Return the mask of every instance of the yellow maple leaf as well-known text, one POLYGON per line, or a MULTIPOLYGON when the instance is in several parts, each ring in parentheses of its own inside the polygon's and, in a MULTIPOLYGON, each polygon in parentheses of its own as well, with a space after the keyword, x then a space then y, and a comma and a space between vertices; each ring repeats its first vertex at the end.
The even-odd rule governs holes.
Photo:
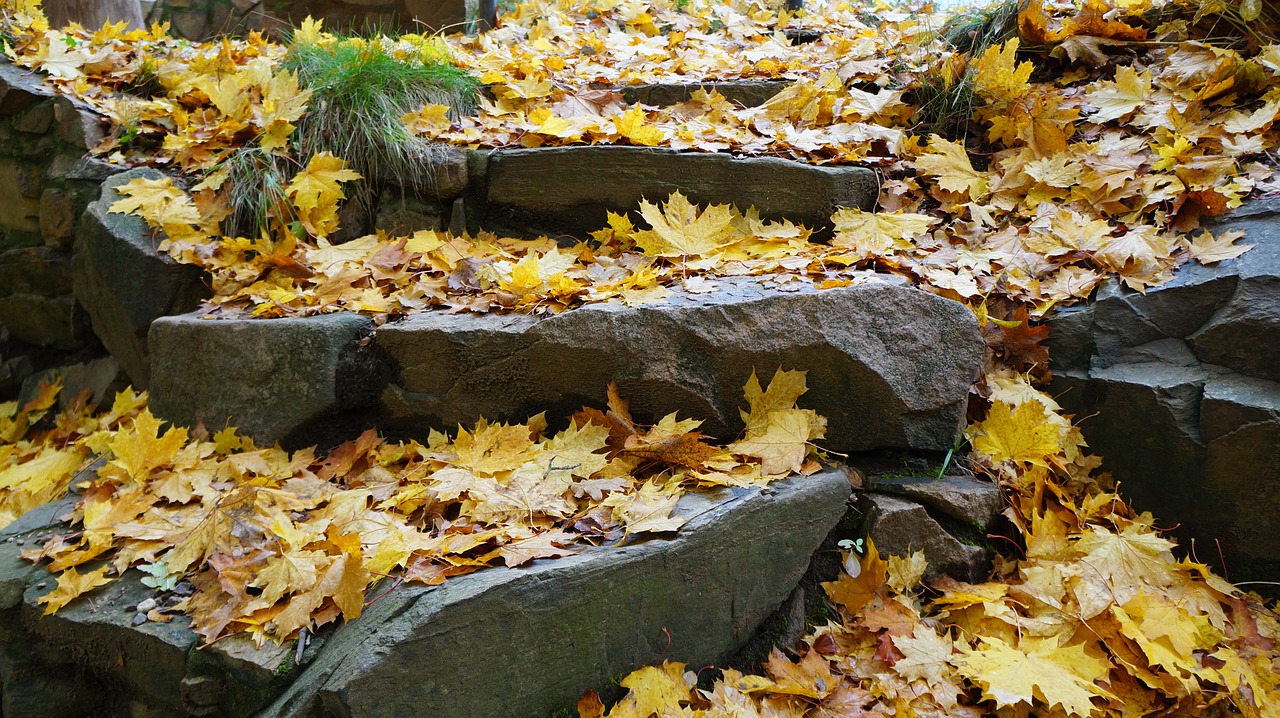
POLYGON ((306 168, 297 174, 286 187, 286 194, 297 210, 301 221, 313 235, 323 237, 337 228, 337 204, 346 197, 340 183, 362 179, 361 175, 346 168, 345 161, 327 152, 320 152, 311 158, 306 168))
POLYGON ((645 200, 641 201, 641 214, 653 229, 634 233, 635 244, 646 253, 663 257, 696 258, 711 255, 728 243, 733 227, 734 212, 728 205, 712 205, 703 209, 689 202, 683 194, 677 191, 673 193, 661 208, 645 200))
POLYGON ((938 186, 946 191, 967 193, 972 200, 979 200, 986 196, 988 183, 984 174, 978 172, 974 169, 963 144, 944 139, 937 135, 933 135, 929 145, 929 152, 921 155, 916 159, 914 164, 921 173, 937 179, 938 186))
POLYGON ((197 234, 195 227, 201 225, 202 219, 199 211, 186 193, 174 186, 170 178, 164 177, 158 179, 136 178, 115 189, 122 197, 109 207, 111 213, 134 214, 143 218, 151 227, 163 230, 172 238, 184 238, 197 234))
POLYGON ((883 257, 896 250, 911 251, 914 247, 910 240, 914 237, 927 232, 938 220, 930 216, 900 211, 890 212, 868 212, 854 208, 841 208, 831 218, 837 232, 832 241, 832 246, 845 247, 857 251, 862 258, 883 257))
MULTIPOLYGON (((633 495, 613 494, 609 498, 618 497, 613 503, 622 505, 615 509, 615 515, 625 527, 628 535, 647 532, 669 532, 678 530, 687 520, 683 518, 671 516, 681 495, 678 486, 665 487, 649 480, 641 485, 633 495)), ((605 505, 610 505, 610 501, 606 500, 605 505)))
POLYGON ((171 464, 187 440, 189 434, 185 428, 172 426, 161 435, 160 429, 164 422, 154 417, 148 409, 143 409, 132 423, 129 429, 119 431, 108 446, 114 457, 112 463, 124 470, 125 475, 136 481, 146 481, 153 469, 171 464))
POLYGON ((1001 708, 1021 704, 1034 705, 1038 700, 1048 707, 1060 706, 1068 715, 1089 716, 1094 711, 1093 698, 1110 696, 1094 682, 1105 678, 1110 667, 1108 661, 1089 655, 1082 644, 1059 646, 1056 639, 1024 638, 1017 648, 997 638, 982 637, 980 649, 961 646, 962 653, 952 659, 959 673, 983 688, 984 696, 990 698, 1001 708))
POLYGON ((910 635, 894 636, 892 640, 895 646, 904 656, 893 664, 893 670, 909 680, 922 679, 934 684, 941 682, 947 670, 953 653, 954 643, 948 636, 940 635, 927 625, 922 624, 916 626, 910 635))
POLYGON ((861 558, 858 576, 852 576, 847 573, 842 573, 838 580, 821 584, 827 596, 850 616, 856 616, 886 585, 888 574, 888 564, 879 555, 872 540, 868 538, 866 555, 861 558))
POLYGON ((1188 244, 1188 252, 1190 256, 1203 264, 1213 264, 1238 257, 1256 245, 1236 245, 1235 242, 1244 236, 1243 231, 1235 230, 1226 232, 1216 237, 1209 230, 1204 230, 1188 244))
POLYGON ((405 115, 402 120, 411 132, 431 138, 436 137, 451 129, 452 123, 448 115, 450 109, 447 105, 435 104, 427 104, 418 112, 405 115))
POLYGON ((661 128, 651 125, 643 109, 639 107, 634 107, 624 112, 611 118, 617 134, 635 144, 645 146, 655 146, 661 144, 666 137, 661 128))
POLYGON ((684 681, 684 663, 664 661, 660 667, 648 666, 633 672, 621 680, 619 685, 630 690, 630 696, 634 698, 638 716, 678 714, 682 703, 690 702, 690 686, 684 681))
POLYGON ((995 401, 986 419, 970 427, 974 449, 998 461, 1009 461, 1046 466, 1046 458, 1060 452, 1060 428, 1049 422, 1042 406, 1034 402, 1024 402, 1015 407, 1003 401, 995 401))
POLYGON ((1146 102, 1152 86, 1152 77, 1150 69, 1139 74, 1130 66, 1121 66, 1116 69, 1115 82, 1101 81, 1091 86, 1085 94, 1089 103, 1099 108, 1098 112, 1087 117, 1087 121, 1099 124, 1113 120, 1125 119, 1146 102))
POLYGON ((106 578, 106 573, 111 569, 110 565, 105 565, 96 570, 81 574, 73 568, 66 569, 58 576, 57 585, 53 590, 37 599, 37 603, 46 606, 43 615, 53 614, 76 598, 96 588, 109 583, 111 579, 106 578))
POLYGON ((983 55, 973 63, 975 91, 989 101, 1005 104, 1018 100, 1030 91, 1029 79, 1035 65, 1030 61, 1016 62, 1016 54, 1020 41, 1015 37, 1000 45, 987 48, 983 55))

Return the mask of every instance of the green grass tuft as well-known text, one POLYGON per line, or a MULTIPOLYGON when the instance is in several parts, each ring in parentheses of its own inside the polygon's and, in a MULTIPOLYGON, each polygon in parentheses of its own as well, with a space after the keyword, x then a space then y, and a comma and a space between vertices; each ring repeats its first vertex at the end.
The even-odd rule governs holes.
POLYGON ((262 229, 269 226, 272 215, 286 225, 293 220, 292 207, 286 196, 285 188, 298 168, 287 158, 252 145, 234 149, 224 156, 214 170, 226 170, 228 174, 224 185, 230 188, 227 194, 230 214, 223 222, 223 233, 233 236, 257 237, 262 229))
POLYGON ((326 150, 347 161, 348 166, 366 177, 365 190, 357 189, 356 196, 374 191, 381 182, 391 182, 412 191, 429 192, 435 184, 430 174, 433 157, 440 151, 429 142, 408 134, 401 117, 428 104, 447 104, 455 115, 472 112, 477 104, 479 84, 473 77, 447 60, 422 53, 402 59, 391 52, 392 41, 379 34, 368 39, 346 38, 327 45, 295 43, 284 60, 284 68, 297 72, 300 84, 312 90, 310 108, 296 129, 292 144, 302 159, 326 150))
POLYGON ((1018 34, 1018 13, 1027 6, 1028 0, 1006 0, 986 7, 971 9, 952 16, 941 29, 940 34, 950 46, 958 51, 971 53, 975 57, 979 56, 988 48, 1002 43, 1018 34))
POLYGON ((923 134, 937 134, 950 140, 959 140, 967 135, 970 120, 979 101, 976 95, 971 72, 968 67, 968 56, 957 55, 934 64, 928 71, 920 75, 909 92, 917 108, 911 120, 917 131, 923 134))

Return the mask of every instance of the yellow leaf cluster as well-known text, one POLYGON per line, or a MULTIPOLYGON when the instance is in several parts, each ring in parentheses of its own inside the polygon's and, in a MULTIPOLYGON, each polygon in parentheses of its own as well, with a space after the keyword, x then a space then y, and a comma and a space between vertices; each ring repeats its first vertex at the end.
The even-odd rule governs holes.
MULTIPOLYGON (((574 545, 678 530, 685 520, 674 513, 682 493, 703 486, 760 486, 795 471, 809 470, 817 429, 801 433, 794 446, 757 448, 760 441, 717 447, 702 441, 694 421, 668 416, 650 428, 636 424, 615 388, 609 387, 609 411, 583 410, 566 429, 551 434, 541 414, 518 426, 481 421, 451 437, 433 431, 427 442, 388 442, 372 430, 320 457, 311 449, 288 453, 277 447, 261 448, 228 428, 215 435, 164 425, 145 408, 145 398, 122 392, 111 411, 95 416, 78 404, 36 440, 0 445, 2 508, 10 518, 37 504, 61 497, 90 447, 109 459, 86 483, 73 520, 81 524, 23 554, 59 574, 58 586, 40 600, 50 614, 136 565, 161 580, 189 579, 197 591, 181 605, 207 642, 237 631, 278 642, 342 617, 348 621, 361 615, 369 586, 383 577, 433 584, 500 562, 508 566, 574 553, 574 545)), ((780 370, 767 391, 753 377, 746 387, 748 438, 794 415, 820 429, 822 419, 794 405, 805 389, 803 373, 780 370)), ((40 423, 58 391, 52 387, 23 409, 0 405, 5 427, 40 423)))

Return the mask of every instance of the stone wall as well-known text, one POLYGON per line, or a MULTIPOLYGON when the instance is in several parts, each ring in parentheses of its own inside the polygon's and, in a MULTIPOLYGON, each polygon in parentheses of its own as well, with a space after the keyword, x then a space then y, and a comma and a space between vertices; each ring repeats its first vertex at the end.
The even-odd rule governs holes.
POLYGON ((104 129, 92 111, 65 97, 55 97, 38 76, 6 63, 0 65, 0 398, 13 393, 25 378, 46 364, 93 353, 96 341, 72 294, 71 260, 77 223, 85 207, 99 195, 101 182, 122 169, 84 156, 102 140, 104 129))
POLYGON ((1173 531, 1201 562, 1209 563, 1233 581, 1274 580, 1280 573, 1280 201, 1253 202, 1219 219, 1211 229, 1216 235, 1233 228, 1245 231, 1244 243, 1256 246, 1240 257, 1210 267, 1193 264, 1183 267, 1173 281, 1142 294, 1105 284, 1092 304, 1059 313, 1050 323, 1054 380, 1051 392, 1080 423, 1083 434, 1138 510, 1148 510, 1169 524, 1180 521, 1173 531))
POLYGON ((470 11, 473 16, 476 0, 157 0, 143 3, 149 22, 169 21, 172 33, 193 39, 202 39, 221 34, 242 35, 254 29, 276 34, 284 32, 308 16, 324 20, 326 29, 359 31, 371 28, 428 34, 440 31, 460 31, 470 11))

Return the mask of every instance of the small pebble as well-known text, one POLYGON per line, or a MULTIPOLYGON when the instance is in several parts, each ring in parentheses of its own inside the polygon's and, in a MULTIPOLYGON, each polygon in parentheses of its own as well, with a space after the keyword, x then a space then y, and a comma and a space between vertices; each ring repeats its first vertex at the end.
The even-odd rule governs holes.
POLYGON ((43 589, 47 586, 47 582, 43 581, 41 581, 36 584, 36 588, 39 589, 43 589))
POLYGON ((132 626, 138 626, 149 621, 145 613, 137 613, 132 620, 132 626))
POLYGON ((147 598, 139 603, 136 607, 137 612, 145 614, 157 607, 157 601, 153 598, 147 598))
POLYGON ((195 592, 195 586, 189 582, 185 580, 178 583, 173 590, 173 593, 179 596, 185 597, 193 595, 195 592))

